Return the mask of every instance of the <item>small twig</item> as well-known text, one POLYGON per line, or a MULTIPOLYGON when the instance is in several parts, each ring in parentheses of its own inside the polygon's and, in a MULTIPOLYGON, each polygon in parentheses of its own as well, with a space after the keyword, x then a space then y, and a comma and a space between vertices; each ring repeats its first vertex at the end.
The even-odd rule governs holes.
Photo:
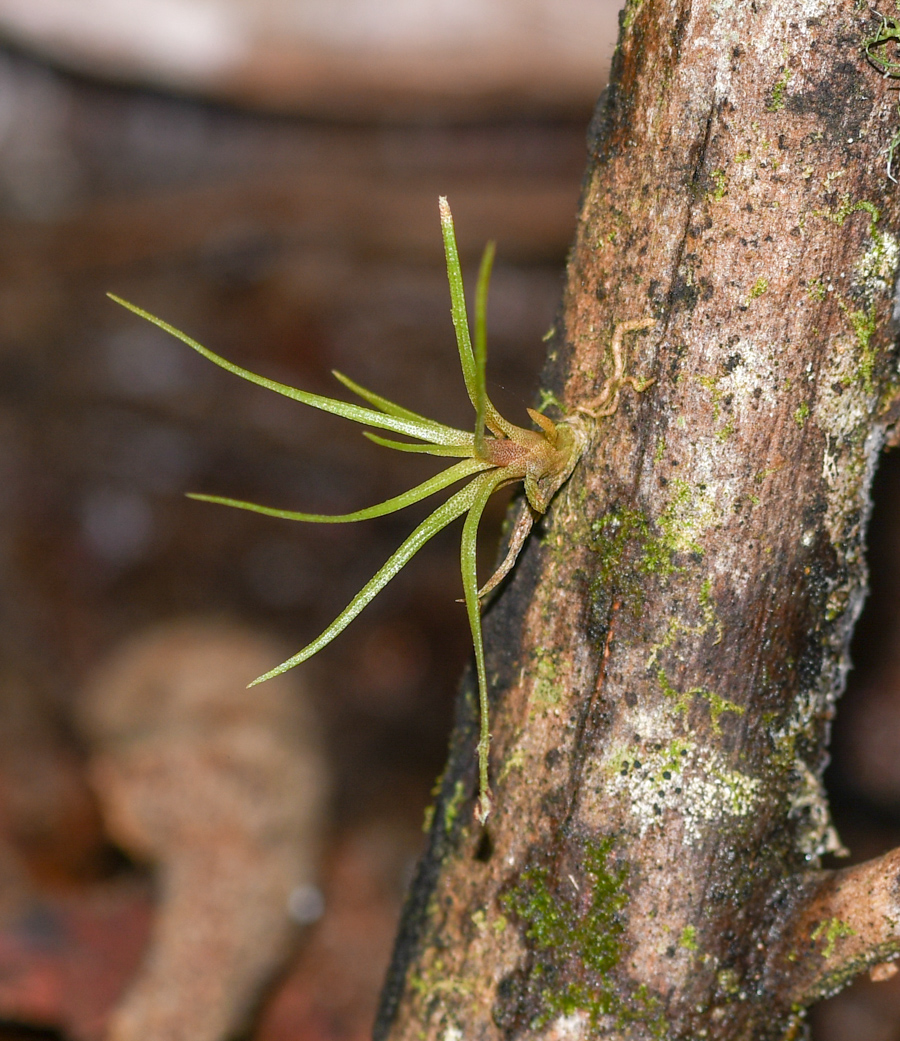
POLYGON ((900 956, 900 848, 881 857, 841 871, 819 872, 809 876, 798 899, 794 903, 789 923, 772 949, 767 969, 772 991, 792 1004, 804 1006, 835 992, 857 974, 900 956))

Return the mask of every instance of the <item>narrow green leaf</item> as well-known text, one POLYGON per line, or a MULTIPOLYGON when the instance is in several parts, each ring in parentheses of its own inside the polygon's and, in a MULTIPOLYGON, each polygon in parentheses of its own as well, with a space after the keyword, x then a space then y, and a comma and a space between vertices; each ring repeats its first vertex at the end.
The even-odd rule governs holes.
POLYGON ((487 408, 486 369, 487 349, 486 316, 488 291, 495 254, 495 243, 491 241, 486 245, 481 261, 476 289, 475 311, 474 346, 476 401, 475 444, 478 455, 484 457, 484 431, 487 408))
POLYGON ((413 420, 385 414, 356 405, 300 390, 255 374, 222 358, 170 324, 142 309, 112 294, 106 294, 117 303, 177 338, 220 367, 248 381, 318 409, 364 425, 387 429, 397 433, 440 444, 453 444, 459 438, 459 432, 443 425, 429 420, 413 420))
POLYGON ((474 440, 472 434, 465 434, 468 443, 463 443, 456 445, 415 444, 406 442, 400 442, 382 437, 369 431, 363 431, 363 435, 378 445, 400 451, 438 456, 447 456, 463 458, 473 457, 475 453, 474 440))
POLYGON ((451 522, 471 508, 479 488, 479 477, 457 492, 419 525, 380 569, 322 634, 292 657, 273 669, 254 680, 249 686, 253 686, 283 673, 311 657, 338 636, 347 626, 408 562, 423 545, 451 522))
MULTIPOLYGON (((422 415, 398 405, 362 386, 336 370, 332 370, 332 374, 345 386, 354 393, 387 414, 421 423, 434 424, 435 422, 422 415)), ((462 439, 469 436, 466 431, 462 431, 445 425, 444 430, 451 432, 462 439)))
MULTIPOLYGON (((463 281, 452 215, 446 197, 439 197, 442 232, 444 242, 448 282, 451 298, 451 314, 456 335, 462 371, 468 395, 477 415, 479 398, 477 370, 469 329, 463 281)), ((514 427, 501 416, 485 393, 484 398, 484 421, 493 433, 509 436, 514 427)))
POLYGON ((224 505, 286 520, 316 523, 342 523, 355 522, 382 516, 398 511, 435 493, 466 477, 487 469, 491 465, 471 458, 450 467, 426 481, 407 491, 373 506, 351 513, 340 515, 326 515, 303 513, 273 508, 225 497, 194 493, 188 493, 188 497, 194 500, 224 505))
POLYGON ((511 468, 500 468, 475 478, 469 487, 475 489, 475 494, 463 527, 460 556, 465 603, 473 642, 479 691, 480 737, 478 745, 479 779, 479 818, 483 824, 490 811, 491 801, 489 787, 488 767, 490 742, 488 688, 483 645, 476 561, 477 537, 478 528, 483 511, 490 496, 498 489, 516 478, 511 474, 511 468))
POLYGON ((476 391, 475 360, 469 330, 463 280, 452 215, 446 197, 440 196, 439 201, 440 216, 445 252, 447 275, 451 299, 451 314, 456 336, 465 385, 472 404, 476 405, 476 391))

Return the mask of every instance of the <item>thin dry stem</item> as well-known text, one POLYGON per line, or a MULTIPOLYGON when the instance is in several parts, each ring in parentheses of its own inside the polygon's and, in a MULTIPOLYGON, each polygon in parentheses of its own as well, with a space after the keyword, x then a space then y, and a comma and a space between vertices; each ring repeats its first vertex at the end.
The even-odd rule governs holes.
POLYGON ((639 394, 652 384, 654 379, 640 380, 632 376, 625 376, 625 366, 623 341, 626 333, 640 331, 652 327, 655 323, 655 319, 651 317, 618 323, 615 328, 611 344, 611 350, 613 358, 613 372, 606 380, 599 394, 586 405, 575 407, 573 411, 591 418, 596 419, 614 414, 618 408, 620 392, 624 384, 628 384, 639 394))

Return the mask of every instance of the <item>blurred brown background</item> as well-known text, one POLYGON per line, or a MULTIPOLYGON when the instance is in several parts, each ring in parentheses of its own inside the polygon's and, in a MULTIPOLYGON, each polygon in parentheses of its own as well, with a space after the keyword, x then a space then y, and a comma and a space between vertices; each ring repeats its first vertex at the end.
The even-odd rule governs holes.
MULTIPOLYGON (((170 746, 195 757, 204 778, 233 777, 239 752, 213 753, 190 696, 171 694, 165 663, 216 631, 227 646, 245 639, 291 653, 320 632, 426 512, 423 507, 360 525, 302 526, 186 500, 185 490, 222 494, 292 509, 343 512, 387 498, 436 470, 428 461, 371 446, 354 427, 230 377, 104 298, 110 290, 160 315, 239 364, 303 388, 343 397, 332 367, 423 413, 456 425, 471 424, 454 345, 437 215, 437 194, 449 195, 470 277, 486 238, 500 248, 491 297, 489 382, 499 408, 515 421, 534 400, 545 332, 556 310, 586 156, 585 132, 614 47, 616 0, 397 0, 251 4, 237 0, 0 0, 0 539, 0 1031, 95 1041, 118 1029, 109 1018, 162 941, 153 930, 170 898, 168 856, 245 824, 204 828, 210 811, 190 767, 166 766, 178 784, 155 813, 188 821, 170 846, 142 847, 113 806, 108 754, 158 770, 170 746), (84 710, 110 661, 118 662, 108 713, 84 710), (129 638, 151 633, 129 680, 129 638)), ((406 883, 422 842, 421 819, 442 764, 456 683, 469 655, 455 528, 434 539, 338 640, 298 671, 293 692, 321 722, 297 724, 322 755, 315 882, 290 891, 298 933, 290 960, 275 944, 268 990, 224 1031, 268 1041, 367 1037, 406 883)), ((873 536, 873 594, 857 640, 856 667, 838 724, 832 789, 841 834, 857 860, 900 843, 900 542, 896 530, 900 467, 889 455, 879 477, 873 536)), ((815 1014, 817 1041, 900 1039, 900 987, 862 983, 815 1014)), ((259 759, 271 772, 253 788, 252 825, 293 783, 277 753, 259 759)), ((283 708, 262 699, 215 733, 285 729, 283 708)), ((504 509, 498 500, 484 524, 484 567, 490 566, 504 509)), ((299 791, 278 813, 305 813, 299 791)), ((234 664, 235 690, 253 677, 234 664)))

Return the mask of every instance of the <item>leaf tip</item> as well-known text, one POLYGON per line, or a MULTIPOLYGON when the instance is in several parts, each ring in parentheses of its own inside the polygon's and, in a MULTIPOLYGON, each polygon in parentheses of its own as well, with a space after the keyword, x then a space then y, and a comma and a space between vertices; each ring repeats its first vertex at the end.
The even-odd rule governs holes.
POLYGON ((493 807, 493 801, 489 791, 482 791, 478 799, 476 807, 476 817, 481 825, 485 826, 493 807))
POLYGON ((265 673, 255 679, 247 685, 247 689, 251 688, 276 677, 288 671, 305 659, 301 654, 287 660, 265 673))

